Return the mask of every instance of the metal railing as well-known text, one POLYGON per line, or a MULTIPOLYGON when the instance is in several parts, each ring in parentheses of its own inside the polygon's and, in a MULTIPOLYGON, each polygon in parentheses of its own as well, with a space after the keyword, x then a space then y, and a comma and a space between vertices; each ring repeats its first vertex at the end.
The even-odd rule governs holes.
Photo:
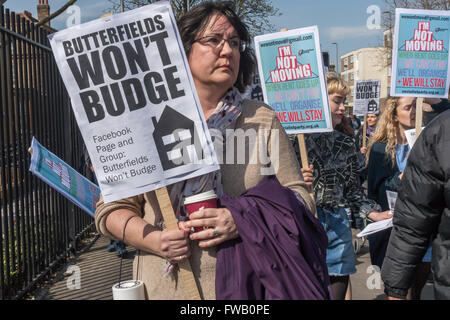
MULTIPOLYGON (((76 248, 77 241, 81 239, 86 231, 94 231, 93 219, 29 172, 30 155, 27 151, 33 136, 44 146, 77 170, 81 170, 83 142, 70 107, 70 101, 56 66, 47 38, 49 31, 36 27, 30 22, 0 6, 0 199, 1 203, 0 230, 0 300, 21 298, 70 256, 70 251, 76 248)), ((82 174, 87 174, 84 168, 82 174)))

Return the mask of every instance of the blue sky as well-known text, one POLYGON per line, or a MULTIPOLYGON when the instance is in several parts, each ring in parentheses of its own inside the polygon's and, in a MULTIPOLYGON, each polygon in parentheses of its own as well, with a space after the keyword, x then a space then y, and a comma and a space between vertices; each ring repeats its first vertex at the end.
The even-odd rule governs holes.
MULTIPOLYGON (((331 61, 335 61, 336 47, 333 43, 337 41, 339 56, 359 48, 382 45, 382 30, 369 30, 366 23, 370 15, 367 12, 367 8, 372 5, 378 6, 382 12, 384 8, 384 0, 317 0, 272 0, 273 5, 278 8, 282 14, 280 17, 274 17, 270 19, 276 30, 283 28, 294 29, 314 25, 319 27, 322 50, 329 52, 331 61)), ((79 0, 75 3, 81 8, 81 23, 92 20, 107 12, 112 4, 107 0, 79 0)), ((7 0, 5 6, 17 12, 29 11, 36 17, 36 6, 39 0, 7 0)), ((66 22, 71 15, 64 13, 52 21, 52 26, 57 29, 66 29, 66 22)), ((60 8, 68 0, 49 0, 51 13, 60 8)))

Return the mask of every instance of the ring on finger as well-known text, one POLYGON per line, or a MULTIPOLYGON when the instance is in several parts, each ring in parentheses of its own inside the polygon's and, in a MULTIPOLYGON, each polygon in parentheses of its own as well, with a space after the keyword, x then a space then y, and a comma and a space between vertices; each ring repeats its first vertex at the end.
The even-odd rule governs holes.
POLYGON ((214 238, 220 235, 220 234, 217 228, 214 228, 213 231, 213 236, 214 238))

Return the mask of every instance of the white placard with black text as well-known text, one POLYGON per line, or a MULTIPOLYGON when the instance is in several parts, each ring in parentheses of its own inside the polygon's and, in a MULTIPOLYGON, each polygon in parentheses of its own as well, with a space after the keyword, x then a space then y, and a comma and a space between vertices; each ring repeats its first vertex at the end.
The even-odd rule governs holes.
POLYGON ((379 113, 380 105, 380 100, 381 80, 356 80, 354 88, 354 104, 353 113, 354 115, 377 114, 379 113))
POLYGON ((211 172, 219 169, 217 160, 178 32, 172 10, 168 1, 161 2, 90 22, 57 32, 49 37, 58 67, 71 99, 74 113, 94 167, 105 203, 151 191, 184 180, 211 172))

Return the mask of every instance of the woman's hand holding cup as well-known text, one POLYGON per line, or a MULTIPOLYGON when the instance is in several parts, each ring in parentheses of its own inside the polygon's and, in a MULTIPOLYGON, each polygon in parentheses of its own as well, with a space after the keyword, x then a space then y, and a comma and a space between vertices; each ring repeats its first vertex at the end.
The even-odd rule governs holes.
POLYGON ((199 240, 199 247, 203 248, 207 248, 215 246, 225 241, 237 238, 239 235, 231 213, 227 208, 206 208, 190 214, 190 220, 182 223, 182 227, 188 229, 193 227, 196 228, 204 228, 203 230, 190 234, 190 240, 199 240))

